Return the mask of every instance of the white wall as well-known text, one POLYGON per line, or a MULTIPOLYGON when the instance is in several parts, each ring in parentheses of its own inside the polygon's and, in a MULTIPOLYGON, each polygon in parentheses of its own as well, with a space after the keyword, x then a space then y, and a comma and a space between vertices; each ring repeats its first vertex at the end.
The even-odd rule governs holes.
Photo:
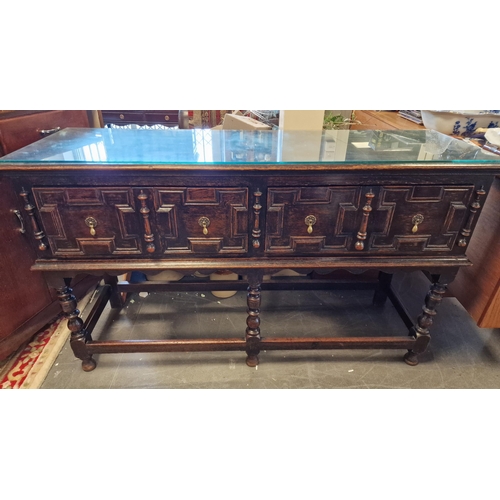
POLYGON ((325 110, 280 110, 279 119, 279 128, 285 130, 306 130, 313 131, 322 130, 325 110))

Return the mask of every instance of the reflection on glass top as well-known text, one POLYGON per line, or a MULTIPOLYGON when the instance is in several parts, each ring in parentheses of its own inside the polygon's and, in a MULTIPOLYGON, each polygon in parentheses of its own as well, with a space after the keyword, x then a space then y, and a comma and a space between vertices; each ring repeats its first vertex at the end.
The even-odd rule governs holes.
POLYGON ((88 129, 68 128, 1 158, 0 162, 41 163, 46 162, 55 164, 76 163, 107 165, 118 164, 192 164, 199 167, 205 164, 253 164, 257 163, 276 164, 358 163, 447 162, 500 162, 499 155, 489 154, 471 144, 431 130, 392 131, 352 130, 313 132, 298 131, 286 132, 280 130, 266 131, 235 131, 200 129, 188 130, 158 130, 88 129))

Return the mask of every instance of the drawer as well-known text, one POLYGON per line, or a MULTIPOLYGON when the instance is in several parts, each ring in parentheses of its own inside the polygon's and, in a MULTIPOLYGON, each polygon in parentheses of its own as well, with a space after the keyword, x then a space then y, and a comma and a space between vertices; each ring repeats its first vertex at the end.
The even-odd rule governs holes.
POLYGON ((102 115, 104 124, 113 123, 113 124, 126 123, 142 124, 144 121, 144 113, 141 111, 102 111, 102 115))
POLYGON ((46 237, 53 255, 64 257, 117 256, 191 255, 242 254, 248 251, 248 188, 195 188, 179 187, 173 188, 89 187, 85 188, 33 188, 33 194, 46 237))
POLYGON ((138 211, 132 189, 127 187, 105 188, 47 188, 33 188, 33 194, 44 231, 51 251, 54 256, 73 257, 136 255, 143 253, 143 236, 142 217, 138 211), (94 235, 91 227, 94 226, 94 235))
POLYGON ((439 185, 441 186, 391 186, 381 187, 377 196, 373 201, 373 208, 368 226, 368 240, 367 247, 368 251, 389 253, 400 252, 449 252, 464 253, 465 249, 457 245, 459 233, 465 223, 474 186, 439 185))
POLYGON ((360 202, 363 189, 358 186, 320 186, 312 187, 268 188, 267 200, 265 251, 269 253, 289 254, 294 252, 327 254, 344 253, 353 249, 356 234, 360 226, 361 217, 360 208, 360 202))
POLYGON ((415 186, 335 186, 272 188, 268 189, 267 202, 265 251, 270 254, 291 254, 295 253, 333 255, 349 252, 362 253, 397 254, 443 252, 463 254, 465 249, 457 245, 459 233, 465 222, 474 186, 437 186, 419 185, 415 186))
POLYGON ((39 140, 53 132, 68 127, 78 127, 89 128, 89 121, 87 112, 82 110, 64 110, 60 111, 51 111, 36 113, 4 119, 0 120, 0 144, 4 154, 7 154, 39 140))
POLYGON ((179 120, 179 111, 175 110, 168 110, 164 111, 145 112, 145 122, 149 124, 159 124, 170 125, 178 124, 179 120))
POLYGON ((165 255, 220 254, 245 254, 248 250, 248 216, 248 188, 228 188, 222 187, 214 188, 192 187, 161 187, 150 190, 151 196, 154 200, 154 222, 162 251, 165 255))

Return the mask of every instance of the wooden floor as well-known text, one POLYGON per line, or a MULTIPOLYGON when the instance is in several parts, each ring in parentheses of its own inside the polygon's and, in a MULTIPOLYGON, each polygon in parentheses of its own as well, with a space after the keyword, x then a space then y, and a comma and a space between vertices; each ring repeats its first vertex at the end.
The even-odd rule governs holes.
POLYGON ((353 125, 350 128, 354 130, 365 130, 369 129, 388 130, 425 130, 424 125, 419 125, 411 121, 400 116, 397 111, 382 111, 360 110, 354 111, 355 119, 362 123, 353 125))

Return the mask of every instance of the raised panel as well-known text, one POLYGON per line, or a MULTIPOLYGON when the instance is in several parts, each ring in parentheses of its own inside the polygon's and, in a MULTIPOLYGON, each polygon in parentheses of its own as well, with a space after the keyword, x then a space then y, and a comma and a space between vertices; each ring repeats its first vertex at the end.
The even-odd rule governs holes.
POLYGON ((163 253, 168 254, 239 254, 248 252, 248 188, 210 188, 198 187, 194 188, 180 187, 158 188, 153 190, 156 225, 163 253), (206 228, 207 234, 203 233, 203 226, 199 220, 203 218, 209 219, 209 223, 206 228))
POLYGON ((33 188, 33 193, 48 242, 53 254, 57 256, 126 255, 134 255, 142 252, 137 215, 131 189, 127 188, 33 188), (91 235, 90 229, 85 220, 90 217, 96 220, 95 235, 91 235))
POLYGON ((322 186, 312 187, 269 188, 267 197, 266 230, 266 242, 265 251, 271 253, 328 253, 345 252, 351 249, 353 240, 359 224, 359 216, 358 211, 362 188, 354 186, 322 186), (310 233, 305 219, 309 216, 313 216, 315 220, 310 233))
POLYGON ((368 250, 378 252, 387 251, 422 252, 435 251, 442 252, 459 251, 456 245, 457 237, 466 217, 468 205, 473 191, 473 186, 434 186, 392 186, 380 188, 379 194, 374 201, 374 209, 370 216, 370 220, 368 228, 368 250), (415 226, 414 219, 417 215, 423 219, 413 232, 415 226))

